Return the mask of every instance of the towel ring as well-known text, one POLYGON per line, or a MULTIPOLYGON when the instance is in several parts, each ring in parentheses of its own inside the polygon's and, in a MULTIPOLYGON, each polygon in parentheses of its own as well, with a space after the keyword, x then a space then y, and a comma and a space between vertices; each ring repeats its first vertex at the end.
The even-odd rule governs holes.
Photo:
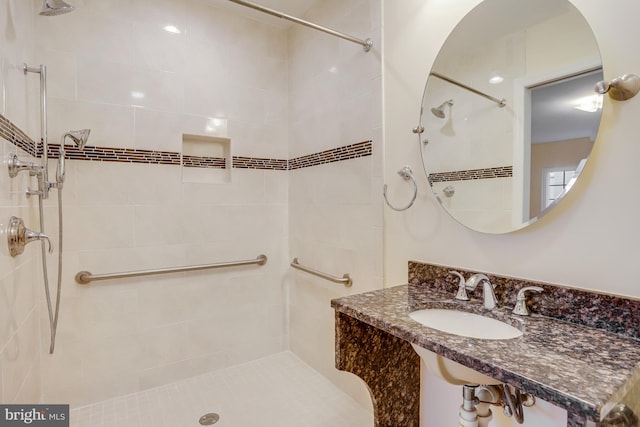
POLYGON ((409 166, 404 166, 401 170, 397 172, 405 181, 411 180, 413 185, 414 191, 413 196, 410 201, 406 206, 399 208, 395 207, 391 205, 387 198, 387 184, 384 185, 383 189, 383 193, 384 199, 387 205, 392 209, 396 211, 403 211, 409 209, 413 204, 417 196, 417 185, 416 180, 409 166))

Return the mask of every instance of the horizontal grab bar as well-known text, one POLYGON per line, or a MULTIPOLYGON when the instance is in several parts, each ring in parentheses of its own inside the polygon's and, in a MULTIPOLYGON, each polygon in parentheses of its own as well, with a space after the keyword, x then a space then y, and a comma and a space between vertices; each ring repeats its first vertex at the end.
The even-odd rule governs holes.
POLYGON ((330 275, 319 271, 312 268, 301 265, 298 261, 298 258, 294 258, 292 262, 290 263, 291 267, 298 269, 317 276, 328 280, 337 283, 342 283, 346 287, 352 287, 352 280, 348 273, 345 273, 342 278, 330 275))
POLYGON ((253 264, 264 265, 267 261, 267 255, 260 254, 256 259, 207 264, 169 268, 135 271, 105 274, 98 274, 94 275, 87 271, 81 271, 76 274, 75 279, 78 284, 87 284, 92 281, 143 276, 179 272, 183 272, 226 267, 249 265, 253 264))

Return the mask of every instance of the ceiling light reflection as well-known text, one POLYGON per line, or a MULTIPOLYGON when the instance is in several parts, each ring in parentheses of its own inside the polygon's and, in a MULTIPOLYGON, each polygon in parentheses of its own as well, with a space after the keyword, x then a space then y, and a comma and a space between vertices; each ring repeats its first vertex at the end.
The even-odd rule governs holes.
POLYGON ((181 34, 182 32, 180 29, 173 25, 167 25, 163 27, 164 30, 170 33, 177 34, 181 34))

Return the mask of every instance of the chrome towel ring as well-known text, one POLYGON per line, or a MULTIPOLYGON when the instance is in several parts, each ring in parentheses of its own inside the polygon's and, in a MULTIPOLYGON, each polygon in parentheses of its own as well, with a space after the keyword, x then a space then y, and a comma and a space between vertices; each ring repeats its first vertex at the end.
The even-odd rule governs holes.
POLYGON ((383 194, 386 204, 392 209, 396 211, 403 211, 409 209, 413 204, 417 196, 417 185, 416 180, 409 166, 404 166, 401 170, 397 172, 405 181, 411 180, 413 185, 414 192, 413 196, 410 201, 406 206, 399 208, 395 207, 391 205, 387 198, 387 184, 385 184, 383 190, 383 194))

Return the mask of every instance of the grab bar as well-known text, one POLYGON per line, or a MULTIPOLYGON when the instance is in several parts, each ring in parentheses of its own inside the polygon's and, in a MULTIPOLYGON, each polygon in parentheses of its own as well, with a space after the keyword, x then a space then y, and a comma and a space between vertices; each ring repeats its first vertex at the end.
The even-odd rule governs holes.
POLYGON ((298 261, 298 259, 296 256, 290 264, 291 267, 298 269, 311 274, 328 280, 337 283, 342 283, 346 287, 352 287, 352 280, 348 273, 345 273, 342 278, 330 275, 319 271, 312 268, 301 265, 298 261))
POLYGON ((255 264, 262 265, 266 264, 267 260, 267 255, 260 254, 256 259, 207 264, 169 268, 156 269, 104 274, 98 274, 94 275, 87 271, 80 271, 75 276, 76 282, 80 284, 87 284, 92 281, 143 276, 179 272, 183 272, 200 270, 227 267, 239 266, 255 264))

